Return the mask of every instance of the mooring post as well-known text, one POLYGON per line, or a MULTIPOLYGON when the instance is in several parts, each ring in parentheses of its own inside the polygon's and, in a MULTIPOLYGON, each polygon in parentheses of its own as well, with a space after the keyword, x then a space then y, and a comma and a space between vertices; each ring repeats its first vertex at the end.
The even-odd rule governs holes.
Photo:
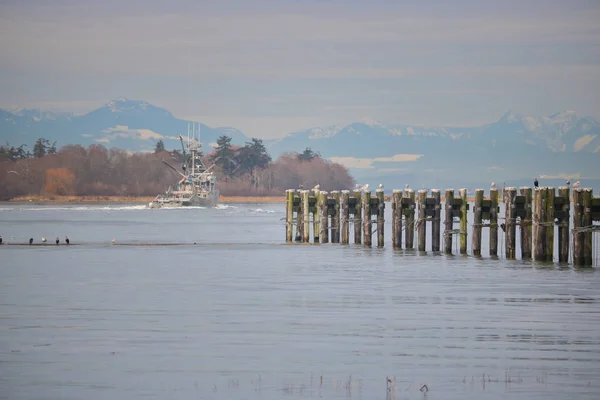
POLYGON ((402 205, 401 201, 402 195, 400 190, 394 189, 392 193, 392 240, 393 248, 402 248, 402 205))
POLYGON ((452 250, 453 236, 451 232, 453 229, 453 213, 454 193, 454 189, 446 189, 445 194, 445 221, 444 244, 444 250, 446 254, 452 254, 452 250))
POLYGON ((582 188, 574 188, 573 193, 573 226, 574 230, 573 237, 573 264, 576 266, 585 266, 585 261, 584 250, 585 234, 580 231, 583 225, 584 202, 583 195, 584 193, 582 188))
POLYGON ((490 218, 489 241, 489 252, 490 256, 497 257, 498 253, 498 189, 493 187, 490 191, 490 218))
POLYGON ((402 196, 408 198, 410 205, 406 216, 405 225, 404 232, 405 230, 405 249, 414 249, 414 242, 415 220, 415 192, 411 189, 407 189, 402 196))
POLYGON ((506 249, 505 254, 507 259, 516 259, 516 207, 515 200, 517 192, 516 187, 509 187, 505 189, 505 207, 506 211, 505 213, 506 245, 506 249))
POLYGON ((546 241, 545 248, 546 261, 552 262, 554 254, 554 224, 555 216, 554 211, 555 191, 555 187, 546 187, 546 210, 545 219, 544 223, 546 227, 546 231, 545 240, 546 241))
POLYGON ((319 192, 321 192, 317 189, 313 189, 311 192, 312 196, 310 197, 310 201, 312 205, 311 207, 311 211, 313 222, 313 243, 320 243, 320 213, 318 204, 319 192))
POLYGON ((534 208, 533 212, 534 230, 533 235, 534 233, 533 244, 534 260, 539 261, 546 261, 546 227, 545 223, 546 219, 546 198, 547 192, 545 188, 537 187, 534 193, 534 208))
POLYGON ((467 190, 468 189, 464 188, 459 190, 459 195, 462 201, 461 200, 460 212, 461 210, 460 221, 460 254, 467 254, 467 240, 468 232, 467 234, 468 221, 468 217, 467 213, 468 209, 468 203, 467 190))
POLYGON ((353 221, 354 233, 354 244, 361 244, 362 228, 362 206, 361 202, 362 198, 360 190, 353 190, 353 196, 355 199, 355 212, 353 217, 354 223, 353 221))
POLYGON ((328 191, 320 191, 319 194, 318 200, 320 216, 320 237, 321 243, 329 243, 329 232, 328 219, 329 215, 328 210, 328 191))
POLYGON ((333 211, 331 215, 331 243, 340 243, 340 191, 331 191, 331 198, 334 200, 333 211))
POLYGON ((422 189, 418 191, 418 220, 417 224, 418 236, 418 251, 426 251, 426 223, 427 219, 426 214, 426 207, 427 191, 422 189))
POLYGON ((593 193, 592 189, 585 188, 583 192, 583 211, 582 226, 588 229, 584 234, 584 266, 593 266, 593 252, 592 243, 593 233, 590 229, 593 224, 592 213, 592 205, 593 193))
POLYGON ((384 189, 376 189, 376 196, 378 200, 377 211, 377 247, 384 247, 384 234, 385 212, 385 204, 384 189))
POLYGON ((294 190, 288 189, 286 192, 286 242, 291 243, 293 239, 293 220, 294 194, 294 190))
POLYGON ((303 222, 303 242, 308 243, 310 240, 310 222, 309 215, 310 217, 309 196, 309 191, 304 189, 301 193, 302 197, 303 209, 303 217, 304 221, 303 222))
POLYGON ((349 190, 342 190, 341 193, 341 236, 342 244, 348 244, 349 242, 349 190))
POLYGON ((295 242, 299 242, 303 241, 303 235, 304 227, 303 229, 304 213, 304 209, 305 205, 303 203, 302 192, 304 191, 299 191, 298 194, 299 204, 297 212, 296 231, 295 242))
POLYGON ((431 189, 431 195, 435 202, 434 207, 434 215, 432 219, 432 251, 440 252, 440 236, 441 214, 441 191, 438 189, 431 189))
POLYGON ((474 206, 474 218, 473 229, 472 246, 473 256, 481 256, 481 249, 482 227, 482 206, 484 198, 484 189, 476 189, 475 193, 474 206))
POLYGON ((531 259, 532 255, 531 247, 532 245, 532 191, 530 187, 520 187, 520 193, 525 199, 525 217, 521 218, 520 227, 521 249, 521 259, 531 259))
POLYGON ((558 253, 559 263, 568 263, 569 259, 569 238, 570 216, 570 187, 558 187, 558 195, 561 199, 562 203, 559 210, 555 208, 555 213, 560 212, 558 235, 558 253))
POLYGON ((363 226, 364 246, 368 247, 372 247, 372 228, 371 217, 372 213, 371 208, 371 191, 365 190, 363 200, 363 226))

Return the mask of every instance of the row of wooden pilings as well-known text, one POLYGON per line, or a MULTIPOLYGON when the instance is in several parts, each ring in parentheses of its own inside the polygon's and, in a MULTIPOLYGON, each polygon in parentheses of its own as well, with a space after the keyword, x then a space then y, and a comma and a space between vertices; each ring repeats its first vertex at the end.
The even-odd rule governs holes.
MULTIPOLYGON (((505 211, 504 222, 499 224, 499 191, 495 188, 490 189, 489 197, 485 198, 483 189, 475 190, 472 230, 472 254, 481 257, 482 239, 482 228, 489 228, 489 256, 498 256, 498 227, 505 235, 505 258, 513 259, 517 258, 517 226, 520 232, 520 258, 541 261, 554 261, 554 229, 558 230, 558 260, 562 263, 569 263, 570 233, 573 234, 573 263, 577 266, 592 266, 592 233, 599 228, 594 222, 600 221, 600 198, 594 198, 591 189, 577 188, 573 190, 573 230, 570 232, 570 187, 560 187, 557 194, 553 187, 521 187, 518 194, 515 187, 504 188, 503 197, 505 211)), ((385 211, 385 198, 383 189, 377 189, 373 197, 371 191, 343 191, 295 190, 286 190, 286 242, 310 242, 311 220, 314 243, 337 243, 348 244, 350 240, 350 226, 352 221, 354 236, 354 243, 372 247, 373 224, 376 228, 378 247, 384 247, 385 211)), ((454 189, 447 189, 444 198, 445 216, 443 236, 440 232, 442 204, 440 190, 432 189, 429 195, 427 190, 418 190, 416 198, 414 190, 408 189, 403 192, 394 189, 391 197, 392 215, 392 243, 394 248, 402 248, 402 238, 406 249, 414 249, 414 232, 417 231, 417 250, 426 251, 427 221, 431 226, 431 251, 440 251, 441 237, 445 253, 452 254, 453 236, 459 235, 460 254, 467 254, 469 200, 466 189, 460 189, 456 198, 454 189), (460 225, 454 229, 455 218, 460 225)))

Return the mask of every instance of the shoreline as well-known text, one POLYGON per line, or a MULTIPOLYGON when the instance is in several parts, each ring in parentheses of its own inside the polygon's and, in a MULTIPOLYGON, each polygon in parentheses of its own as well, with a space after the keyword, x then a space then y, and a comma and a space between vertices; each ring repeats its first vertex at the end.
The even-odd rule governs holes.
MULTIPOLYGON (((0 204, 17 203, 52 203, 56 204, 63 203, 68 203, 72 204, 81 203, 142 203, 146 204, 155 199, 155 196, 51 196, 31 195, 29 196, 21 196, 5 201, 1 201, 0 204)), ((219 203, 285 203, 285 196, 227 196, 221 195, 219 199, 219 203)))

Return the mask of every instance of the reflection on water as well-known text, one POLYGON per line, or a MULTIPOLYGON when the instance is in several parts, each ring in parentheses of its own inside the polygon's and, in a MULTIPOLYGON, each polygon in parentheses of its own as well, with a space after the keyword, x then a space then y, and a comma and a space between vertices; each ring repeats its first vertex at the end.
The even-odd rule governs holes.
POLYGON ((598 291, 600 278, 595 269, 578 270, 526 261, 423 254, 413 251, 334 245, 285 245, 282 205, 239 205, 215 209, 157 210, 87 207, 83 209, 14 206, 9 212, 0 211, 1 235, 18 240, 69 235, 78 246, 4 246, 0 247, 0 399, 103 399, 107 398, 246 399, 317 398, 390 399, 499 399, 597 399, 600 395, 600 295, 598 291), (113 236, 120 243, 194 243, 189 246, 111 246, 113 236))

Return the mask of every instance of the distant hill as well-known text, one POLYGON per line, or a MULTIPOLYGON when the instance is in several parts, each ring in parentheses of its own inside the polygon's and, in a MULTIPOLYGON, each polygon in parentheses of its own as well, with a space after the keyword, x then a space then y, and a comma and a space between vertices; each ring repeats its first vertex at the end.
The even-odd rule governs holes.
MULTIPOLYGON (((584 185, 600 189, 600 123, 592 117, 580 115, 574 111, 562 111, 543 117, 528 116, 509 111, 495 122, 475 127, 427 127, 402 124, 386 124, 375 121, 360 121, 343 126, 337 125, 318 127, 292 133, 280 139, 263 141, 275 160, 283 152, 300 151, 309 146, 324 157, 348 166, 359 183, 383 184, 388 188, 402 188, 407 182, 414 188, 465 186, 472 188, 479 186, 485 188, 494 180, 498 185, 531 185, 534 176, 542 177, 540 183, 558 186, 568 176, 581 179, 584 185)), ((156 141, 162 138, 167 149, 179 149, 178 134, 187 135, 188 121, 175 118, 168 110, 140 101, 118 98, 84 115, 76 116, 69 113, 56 113, 32 109, 0 110, 0 138, 16 146, 24 143, 31 146, 39 136, 56 142, 59 147, 65 144, 102 144, 109 148, 118 147, 133 151, 153 151, 156 141)), ((200 123, 201 140, 207 153, 220 135, 231 136, 233 144, 241 145, 250 139, 243 132, 231 127, 211 127, 200 123)))

